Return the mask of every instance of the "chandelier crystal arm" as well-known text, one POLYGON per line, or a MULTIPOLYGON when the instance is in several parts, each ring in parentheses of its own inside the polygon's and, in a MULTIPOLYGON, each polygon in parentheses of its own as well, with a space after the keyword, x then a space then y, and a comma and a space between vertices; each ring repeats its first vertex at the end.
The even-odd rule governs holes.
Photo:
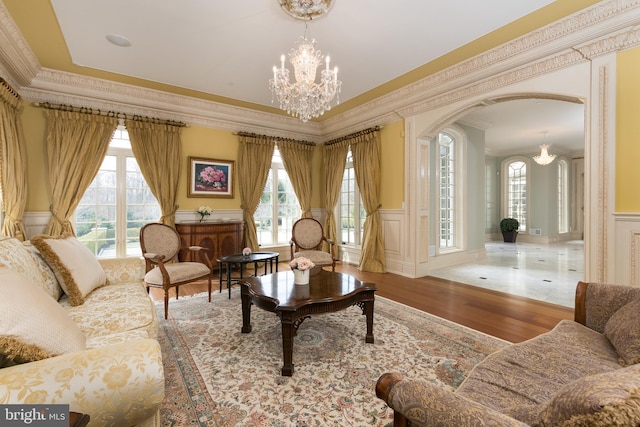
MULTIPOLYGON (((290 71, 285 66, 285 54, 280 57, 280 67, 273 66, 273 78, 269 80, 269 87, 272 93, 272 104, 277 99, 280 109, 285 110, 294 117, 298 117, 304 122, 320 116, 326 111, 330 110, 332 102, 335 98, 338 105, 342 82, 337 77, 338 67, 330 68, 330 56, 323 57, 321 51, 315 49, 316 39, 307 40, 307 23, 305 19, 305 32, 296 45, 288 54, 289 61, 293 67, 294 82, 290 81, 290 71), (324 68, 320 72, 320 81, 316 83, 317 69, 324 61, 324 68)), ((290 8, 297 8, 298 12, 312 8, 315 10, 323 4, 330 6, 331 2, 324 0, 293 0, 291 1, 280 1, 281 6, 286 10, 290 8)), ((326 13, 328 7, 322 12, 326 13)))

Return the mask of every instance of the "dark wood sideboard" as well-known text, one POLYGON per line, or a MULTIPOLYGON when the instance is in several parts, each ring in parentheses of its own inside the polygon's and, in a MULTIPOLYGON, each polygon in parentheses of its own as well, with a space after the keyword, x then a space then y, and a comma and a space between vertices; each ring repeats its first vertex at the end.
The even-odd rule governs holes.
POLYGON ((182 247, 186 248, 180 251, 178 256, 180 261, 204 262, 199 253, 185 249, 191 246, 200 246, 208 248, 208 256, 213 260, 214 266, 217 266, 217 258, 228 255, 241 253, 244 246, 244 222, 241 220, 233 221, 199 222, 188 222, 176 223, 176 228, 181 238, 182 247))

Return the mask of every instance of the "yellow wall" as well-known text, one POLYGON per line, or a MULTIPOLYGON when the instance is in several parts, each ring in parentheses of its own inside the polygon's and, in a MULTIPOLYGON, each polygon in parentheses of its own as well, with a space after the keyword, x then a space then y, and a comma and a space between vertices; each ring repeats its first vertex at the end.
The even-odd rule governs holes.
MULTIPOLYGON (((238 137, 230 131, 193 126, 184 128, 181 134, 183 146, 182 172, 179 184, 177 202, 180 210, 196 210, 199 205, 207 205, 216 210, 240 209, 240 202, 238 186, 238 170, 241 166, 236 163, 235 185, 233 190, 234 198, 187 198, 187 177, 189 169, 189 156, 197 157, 237 161, 238 137)), ((43 110, 25 102, 22 119, 27 148, 28 172, 28 194, 26 212, 45 212, 49 210, 50 200, 50 186, 48 182, 46 155, 46 121, 43 110)), ((404 183, 403 174, 404 139, 402 135, 404 122, 400 121, 384 127, 381 131, 382 149, 382 177, 381 200, 383 209, 396 209, 402 207, 404 183)), ((314 152, 312 168, 312 208, 324 208, 324 158, 322 149, 319 145, 314 152)))
POLYGON ((178 200, 179 210, 195 210, 202 205, 210 206, 213 210, 240 209, 240 201, 238 185, 238 166, 237 161, 238 137, 230 131, 200 127, 187 127, 182 130, 181 137, 183 148, 182 172, 178 189, 178 200), (234 184, 233 192, 234 198, 187 198, 188 185, 186 180, 189 173, 189 156, 194 157, 236 161, 235 165, 234 184))
POLYGON ((404 198, 404 121, 401 120, 384 126, 380 132, 381 142, 382 171, 381 172, 381 190, 380 197, 383 210, 390 209, 401 209, 404 198))
POLYGON ((638 165, 640 158, 640 120, 638 120, 640 113, 640 62, 640 48, 635 48, 617 54, 617 76, 616 113, 617 117, 616 130, 616 212, 640 212, 640 199, 638 191, 638 186, 640 182, 640 169, 638 165))

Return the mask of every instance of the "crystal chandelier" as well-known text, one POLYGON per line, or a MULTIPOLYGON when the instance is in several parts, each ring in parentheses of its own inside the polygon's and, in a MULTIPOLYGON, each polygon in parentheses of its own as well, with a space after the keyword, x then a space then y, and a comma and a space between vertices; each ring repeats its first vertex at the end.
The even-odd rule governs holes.
MULTIPOLYGON (((285 54, 280 57, 280 67, 273 66, 273 78, 269 80, 269 87, 272 92, 272 103, 277 98, 280 108, 293 116, 298 117, 304 122, 321 115, 326 111, 331 109, 331 103, 335 97, 338 104, 341 87, 341 81, 337 79, 338 67, 330 68, 330 56, 323 57, 321 51, 315 49, 316 39, 308 40, 307 35, 307 25, 305 21, 305 33, 291 50, 288 56, 294 70, 295 82, 290 82, 290 70, 285 67, 285 54), (316 83, 317 67, 324 62, 324 68, 320 73, 320 81, 316 83)), ((307 21, 326 13, 331 4, 330 0, 297 0, 285 1, 281 0, 280 3, 283 9, 295 17, 307 21)))
MULTIPOLYGON (((557 155, 549 155, 548 150, 549 146, 551 145, 544 144, 539 146, 541 149, 541 154, 537 156, 533 156, 534 161, 540 165, 544 166, 549 164, 555 160, 556 156, 557 155)), ((544 138, 546 142, 546 132, 544 132, 544 138)))

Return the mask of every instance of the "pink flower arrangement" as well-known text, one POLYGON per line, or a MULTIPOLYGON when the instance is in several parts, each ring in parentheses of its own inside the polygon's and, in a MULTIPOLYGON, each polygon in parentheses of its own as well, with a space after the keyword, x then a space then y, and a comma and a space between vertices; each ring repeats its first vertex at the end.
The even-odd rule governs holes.
POLYGON ((315 265, 312 261, 304 257, 298 257, 292 259, 289 264, 292 269, 305 270, 309 269, 314 267, 315 265))
POLYGON ((242 255, 245 256, 250 256, 252 254, 252 250, 248 247, 245 247, 242 251, 242 255))
POLYGON ((202 169, 199 175, 199 180, 203 183, 214 186, 222 186, 226 182, 226 178, 225 173, 221 170, 211 166, 207 166, 206 168, 202 169))

